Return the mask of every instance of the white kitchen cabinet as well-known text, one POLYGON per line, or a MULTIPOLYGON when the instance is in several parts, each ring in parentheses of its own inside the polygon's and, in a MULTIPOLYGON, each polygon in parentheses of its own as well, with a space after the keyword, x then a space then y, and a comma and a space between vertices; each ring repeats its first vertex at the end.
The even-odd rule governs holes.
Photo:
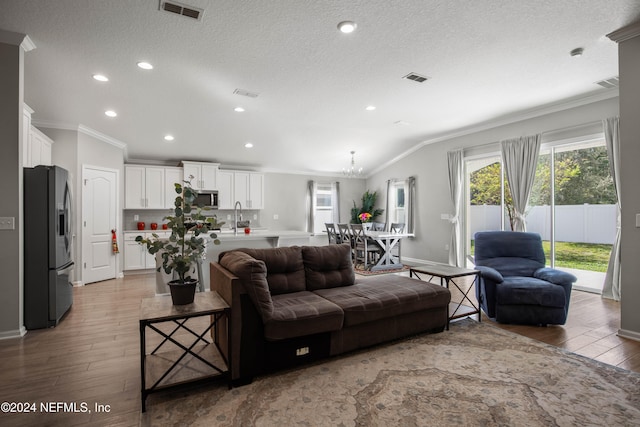
MULTIPOLYGON (((156 267, 155 255, 150 255, 145 245, 142 245, 135 241, 135 238, 140 235, 146 238, 150 238, 154 232, 150 231, 143 231, 139 232, 124 232, 124 270, 155 269, 156 267)), ((155 233, 161 238, 168 238, 172 234, 168 231, 156 231, 155 233)))
POLYGON ((219 209, 233 209, 235 201, 234 196, 234 172, 225 170, 219 170, 217 179, 218 183, 218 201, 219 209))
POLYGON ((244 172, 236 171, 234 174, 234 188, 235 200, 240 201, 244 209, 264 209, 264 176, 262 173, 252 172, 244 172))
POLYGON ((233 209, 237 200, 241 203, 243 209, 264 209, 264 174, 257 172, 224 170, 219 170, 218 175, 219 189, 218 187, 219 209, 233 209))
POLYGON ((165 167, 135 165, 125 165, 125 209, 162 209, 166 208, 165 199, 165 167))
POLYGON ((53 141, 43 133, 32 125, 31 124, 29 133, 26 162, 22 162, 27 166, 32 167, 39 165, 52 165, 52 147, 53 141))
POLYGON ((198 162, 182 161, 184 181, 191 181, 191 186, 197 190, 217 190, 217 179, 219 164, 215 163, 198 162))
POLYGON ((175 190, 175 184, 178 183, 183 184, 183 168, 174 167, 172 168, 165 168, 165 181, 164 185, 165 199, 165 208, 172 209, 176 206, 174 205, 177 194, 175 190))

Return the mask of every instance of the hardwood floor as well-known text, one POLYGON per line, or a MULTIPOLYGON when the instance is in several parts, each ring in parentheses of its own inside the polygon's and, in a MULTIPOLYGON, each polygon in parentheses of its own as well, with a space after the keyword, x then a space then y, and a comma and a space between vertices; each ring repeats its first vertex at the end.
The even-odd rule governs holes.
MULTIPOLYGON (((155 283, 153 273, 106 281, 74 289, 74 306, 58 327, 44 330, 30 331, 23 338, 0 341, 0 402, 78 402, 86 402, 91 412, 45 414, 41 413, 21 414, 0 413, 0 426, 47 425, 93 425, 124 426, 153 425, 153 422, 140 413, 140 371, 138 317, 141 298, 154 295, 155 283), (95 411, 95 404, 109 405, 109 411, 100 413, 95 411)), ((481 321, 620 367, 640 372, 640 343, 615 336, 619 325, 619 303, 603 300, 597 295, 573 291, 568 324, 543 328, 522 326, 498 325, 484 317, 481 321)), ((152 395, 147 403, 153 404, 152 395)))

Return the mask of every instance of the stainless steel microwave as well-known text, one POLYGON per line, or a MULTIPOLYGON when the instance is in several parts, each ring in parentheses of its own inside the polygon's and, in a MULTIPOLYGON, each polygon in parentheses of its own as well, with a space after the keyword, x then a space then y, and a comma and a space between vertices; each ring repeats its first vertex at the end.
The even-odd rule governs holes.
POLYGON ((207 191, 199 190, 197 194, 194 204, 200 207, 205 208, 214 209, 218 209, 218 191, 212 190, 214 191, 207 191))

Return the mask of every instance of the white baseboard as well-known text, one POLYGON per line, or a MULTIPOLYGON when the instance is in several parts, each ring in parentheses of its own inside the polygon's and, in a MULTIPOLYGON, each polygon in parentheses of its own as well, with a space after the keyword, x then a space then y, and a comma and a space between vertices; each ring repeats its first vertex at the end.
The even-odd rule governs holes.
POLYGON ((27 332, 26 327, 22 326, 17 330, 2 332, 0 334, 0 340, 10 339, 23 337, 27 332))
POLYGON ((84 282, 82 281, 74 281, 73 283, 72 281, 72 286, 75 287, 80 287, 84 286, 84 282))
POLYGON ((618 329, 617 335, 621 337, 626 338, 637 341, 640 341, 640 332, 631 331, 622 329, 618 329))

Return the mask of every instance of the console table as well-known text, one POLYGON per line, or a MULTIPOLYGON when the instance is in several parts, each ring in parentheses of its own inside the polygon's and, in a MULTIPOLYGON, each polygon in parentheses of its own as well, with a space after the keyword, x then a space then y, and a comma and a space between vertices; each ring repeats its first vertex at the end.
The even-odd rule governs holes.
POLYGON ((440 278, 440 285, 449 288, 450 283, 454 285, 462 295, 462 299, 456 302, 452 301, 449 305, 448 312, 447 331, 449 328, 449 321, 455 319, 475 314, 478 314, 478 322, 481 322, 481 314, 479 304, 473 301, 469 297, 469 293, 474 287, 479 285, 480 275, 480 271, 452 266, 447 264, 434 263, 423 265, 410 268, 410 277, 415 277, 421 280, 425 280, 419 275, 431 276, 426 280, 429 281, 435 277, 440 278), (466 276, 475 276, 472 283, 466 291, 454 280, 466 276), (470 305, 465 305, 466 301, 470 305))
POLYGON ((170 296, 159 296, 143 299, 141 303, 139 326, 140 330, 141 386, 141 396, 142 412, 146 412, 146 399, 149 394, 188 383, 206 381, 216 377, 227 377, 231 389, 231 379, 229 363, 220 350, 218 322, 226 317, 228 325, 231 321, 230 308, 216 291, 198 292, 192 304, 174 306, 170 296), (149 345, 146 329, 154 331, 162 338, 158 344, 149 345), (213 343, 204 337, 213 329, 213 343), (147 345, 155 347, 151 352, 147 352, 147 345), (186 324, 190 319, 203 318, 186 324), (160 328, 159 323, 167 323, 160 328), (200 332, 195 332, 199 329, 205 328, 200 332), (147 389, 147 383, 152 384, 147 389))

